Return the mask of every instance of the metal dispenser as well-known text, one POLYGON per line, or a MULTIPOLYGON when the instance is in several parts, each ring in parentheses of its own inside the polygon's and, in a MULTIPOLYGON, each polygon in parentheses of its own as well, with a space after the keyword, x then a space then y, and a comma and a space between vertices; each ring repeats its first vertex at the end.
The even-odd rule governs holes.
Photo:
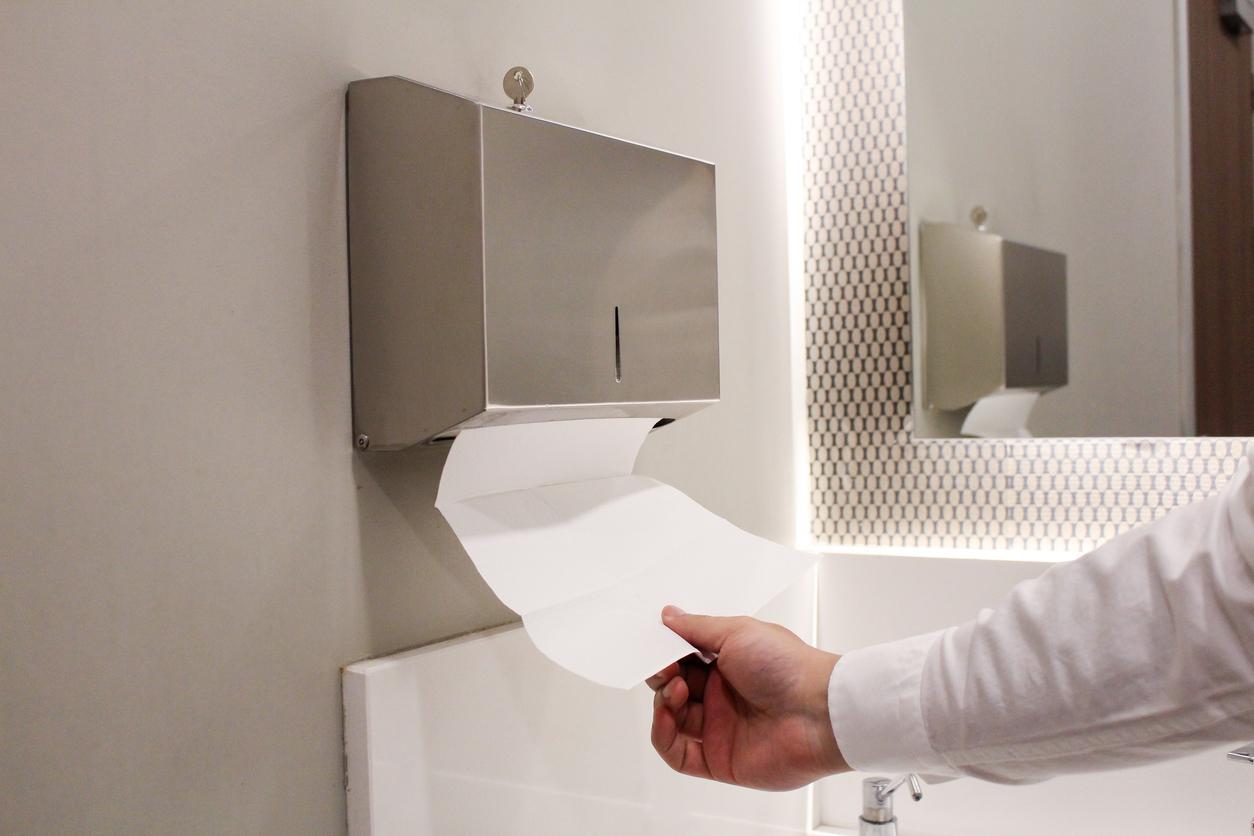
POLYGON ((1066 255, 1015 242, 984 230, 954 224, 925 222, 920 225, 919 254, 925 352, 924 381, 928 406, 946 411, 970 406, 985 396, 1009 390, 1048 391, 1066 385, 1068 378, 1066 287, 1066 255))
POLYGON ((506 75, 516 109, 485 104, 396 76, 352 82, 347 91, 347 171, 354 432, 359 449, 396 450, 484 425, 594 417, 647 416, 674 420, 719 399, 715 168, 713 164, 538 118, 524 102, 534 83, 523 67, 506 75))

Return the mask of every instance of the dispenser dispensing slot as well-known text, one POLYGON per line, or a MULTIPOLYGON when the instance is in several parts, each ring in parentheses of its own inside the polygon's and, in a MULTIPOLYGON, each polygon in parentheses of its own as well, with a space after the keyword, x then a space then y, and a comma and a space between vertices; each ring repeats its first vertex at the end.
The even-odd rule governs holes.
POLYGON ((622 382, 622 360, 621 333, 619 307, 615 305, 614 312, 614 339, 615 361, 615 380, 618 384, 622 382))

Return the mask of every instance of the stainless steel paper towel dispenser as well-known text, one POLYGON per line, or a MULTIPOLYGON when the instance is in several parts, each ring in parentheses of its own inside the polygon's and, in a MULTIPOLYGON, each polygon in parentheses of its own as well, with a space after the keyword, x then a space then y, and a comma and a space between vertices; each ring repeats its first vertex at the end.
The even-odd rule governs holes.
POLYGON ((1066 255, 1007 240, 996 234, 954 224, 922 222, 919 230, 919 263, 924 339, 924 386, 929 407, 954 411, 971 405, 984 396, 1007 390, 1047 391, 1066 385, 1068 378, 1066 255))
POLYGON ((399 77, 353 81, 347 91, 347 175, 354 432, 359 448, 395 450, 483 425, 590 417, 654 416, 673 420, 719 399, 715 175, 713 164, 472 100, 399 77))

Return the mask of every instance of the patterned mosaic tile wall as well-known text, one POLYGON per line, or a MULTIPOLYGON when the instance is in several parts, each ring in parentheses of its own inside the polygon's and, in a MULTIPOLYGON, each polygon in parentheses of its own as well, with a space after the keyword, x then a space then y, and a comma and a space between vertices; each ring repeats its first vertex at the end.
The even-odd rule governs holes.
POLYGON ((900 0, 808 0, 804 25, 804 157, 808 410, 813 535, 820 545, 1082 551, 1169 509, 1212 493, 1232 473, 1248 439, 918 440, 912 439, 903 72, 900 0))

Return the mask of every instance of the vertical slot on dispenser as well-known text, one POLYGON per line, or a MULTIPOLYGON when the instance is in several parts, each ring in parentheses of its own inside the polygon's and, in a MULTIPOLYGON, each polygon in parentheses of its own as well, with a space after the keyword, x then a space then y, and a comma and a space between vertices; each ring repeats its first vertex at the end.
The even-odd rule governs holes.
POLYGON ((619 307, 615 305, 614 312, 615 359, 615 380, 618 384, 622 382, 622 365, 621 342, 620 317, 619 307))

